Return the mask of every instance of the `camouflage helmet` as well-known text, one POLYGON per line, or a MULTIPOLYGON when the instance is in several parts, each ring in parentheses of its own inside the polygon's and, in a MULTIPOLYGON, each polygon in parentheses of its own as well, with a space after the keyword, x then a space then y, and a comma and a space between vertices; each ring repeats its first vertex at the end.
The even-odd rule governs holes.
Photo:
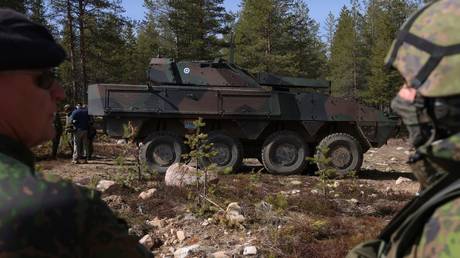
POLYGON ((395 67, 405 79, 409 86, 416 88, 424 97, 444 97, 460 94, 460 75, 459 71, 460 65, 460 0, 440 0, 430 3, 410 17, 401 28, 398 36, 394 42, 390 50, 386 59, 386 65, 395 67))

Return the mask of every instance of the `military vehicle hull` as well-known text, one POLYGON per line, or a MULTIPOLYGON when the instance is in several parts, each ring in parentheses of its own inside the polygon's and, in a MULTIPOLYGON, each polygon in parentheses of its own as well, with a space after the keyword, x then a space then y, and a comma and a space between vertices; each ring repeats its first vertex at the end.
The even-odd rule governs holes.
MULTIPOLYGON (((382 146, 395 131, 397 122, 378 110, 357 103, 316 91, 305 92, 288 90, 275 86, 281 83, 269 84, 267 80, 251 81, 244 87, 228 83, 205 84, 185 83, 181 80, 182 84, 172 83, 165 84, 164 81, 148 85, 125 85, 103 84, 90 85, 88 92, 89 98, 89 111, 91 115, 104 117, 106 132, 112 137, 122 137, 127 125, 135 128, 137 141, 142 143, 140 158, 157 171, 163 172, 172 164, 179 161, 186 150, 183 143, 184 135, 194 129, 192 121, 201 116, 206 124, 205 129, 219 154, 209 162, 216 163, 220 167, 230 167, 235 170, 240 166, 243 158, 258 158, 269 172, 284 174, 300 173, 305 170, 308 162, 305 158, 316 154, 316 147, 326 148, 331 160, 330 165, 342 173, 352 170, 357 170, 361 167, 363 155, 369 148, 382 146)), ((239 71, 237 70, 226 77, 234 80, 239 71)), ((158 70, 154 63, 154 73, 158 78, 158 70)), ((317 85, 311 89, 323 88, 325 85, 317 85)))

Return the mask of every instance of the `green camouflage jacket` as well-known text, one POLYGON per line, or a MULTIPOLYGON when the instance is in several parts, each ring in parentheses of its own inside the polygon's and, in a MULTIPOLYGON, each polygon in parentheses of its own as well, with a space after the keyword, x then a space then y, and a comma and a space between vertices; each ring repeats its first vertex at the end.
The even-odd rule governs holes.
POLYGON ((460 173, 460 133, 425 146, 417 149, 424 157, 425 164, 430 164, 439 171, 435 181, 417 197, 408 204, 389 224, 378 239, 366 242, 356 247, 348 254, 346 258, 386 258, 403 257, 407 258, 436 257, 460 257, 460 173))
POLYGON ((15 141, 0 135, 0 257, 41 257, 45 258, 54 257, 152 257, 154 256, 138 243, 136 239, 128 235, 126 225, 123 221, 116 218, 112 212, 100 198, 97 192, 64 181, 50 180, 33 172, 33 156, 29 150, 15 141))
MULTIPOLYGON (((412 252, 410 257, 460 257, 460 197, 443 205, 437 209, 424 226, 423 233, 418 246, 412 252)), ((433 143, 429 146, 422 147, 419 151, 425 155, 436 159, 442 168, 451 173, 460 173, 460 145, 460 132, 446 139, 440 140, 433 143)))

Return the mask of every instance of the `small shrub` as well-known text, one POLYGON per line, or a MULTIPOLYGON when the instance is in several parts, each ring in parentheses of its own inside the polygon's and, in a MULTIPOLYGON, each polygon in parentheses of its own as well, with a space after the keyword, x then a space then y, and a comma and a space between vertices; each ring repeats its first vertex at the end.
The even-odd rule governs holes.
POLYGON ((322 191, 324 196, 327 197, 328 193, 329 193, 328 188, 329 183, 330 185, 330 180, 336 177, 337 173, 336 169, 330 166, 331 159, 326 156, 327 152, 329 151, 327 147, 319 148, 318 146, 318 149, 319 155, 315 155, 314 157, 308 157, 307 160, 321 166, 321 167, 325 167, 325 169, 319 169, 316 173, 319 177, 319 186, 322 191))
POLYGON ((287 198, 284 194, 280 193, 278 193, 275 195, 268 196, 266 201, 271 204, 272 204, 275 209, 279 212, 281 212, 285 211, 288 207, 288 202, 287 198))

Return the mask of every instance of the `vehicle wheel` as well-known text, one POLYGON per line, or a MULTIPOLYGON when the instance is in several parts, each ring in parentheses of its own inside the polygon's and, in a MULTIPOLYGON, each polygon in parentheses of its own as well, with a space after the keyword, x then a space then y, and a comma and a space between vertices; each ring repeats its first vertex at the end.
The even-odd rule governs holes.
POLYGON ((243 150, 242 145, 239 140, 231 137, 221 132, 212 132, 208 134, 208 142, 213 144, 212 150, 216 151, 217 155, 213 157, 205 159, 199 163, 202 166, 207 166, 211 164, 216 164, 218 169, 222 170, 226 168, 231 168, 234 172, 241 166, 243 158, 243 150))
POLYGON ((320 155, 320 150, 325 148, 329 151, 325 154, 331 159, 329 164, 318 164, 318 169, 325 169, 329 167, 335 168, 339 174, 345 174, 350 171, 358 171, 361 167, 363 160, 363 152, 361 146, 355 138, 348 134, 342 133, 336 133, 328 136, 321 141, 318 146, 318 150, 316 155, 320 155))
POLYGON ((185 151, 185 147, 182 140, 179 136, 174 133, 170 132, 156 132, 147 137, 140 149, 140 161, 148 165, 151 169, 160 173, 165 173, 169 166, 173 164, 181 161, 181 156, 185 151))
POLYGON ((262 163, 269 173, 280 174, 291 174, 303 172, 308 163, 306 158, 309 154, 309 149, 303 138, 298 134, 292 131, 281 131, 273 134, 266 139, 262 148, 262 163))

